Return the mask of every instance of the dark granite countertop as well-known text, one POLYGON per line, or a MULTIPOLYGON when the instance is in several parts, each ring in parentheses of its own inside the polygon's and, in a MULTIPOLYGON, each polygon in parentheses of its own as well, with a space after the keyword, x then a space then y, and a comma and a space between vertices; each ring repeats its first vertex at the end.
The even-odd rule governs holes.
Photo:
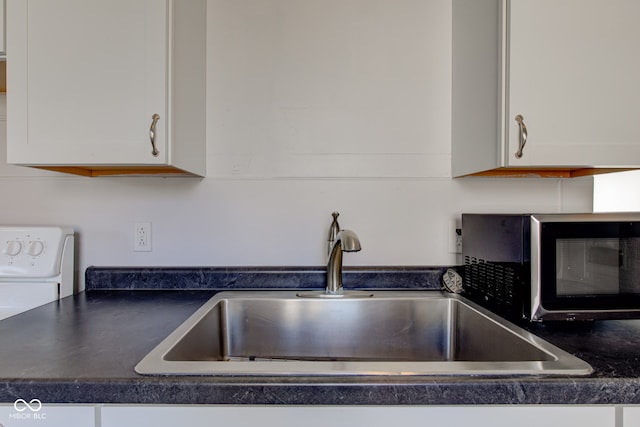
POLYGON ((640 320, 530 325, 532 332, 583 359, 593 366, 595 373, 586 377, 540 377, 530 376, 496 377, 489 376, 291 377, 142 376, 135 373, 134 366, 154 347, 218 290, 215 286, 208 290, 179 289, 169 290, 133 290, 111 289, 102 282, 100 286, 16 316, 0 321, 0 401, 10 403, 19 398, 36 398, 49 403, 143 403, 166 404, 290 404, 347 405, 527 404, 640 404, 640 320))

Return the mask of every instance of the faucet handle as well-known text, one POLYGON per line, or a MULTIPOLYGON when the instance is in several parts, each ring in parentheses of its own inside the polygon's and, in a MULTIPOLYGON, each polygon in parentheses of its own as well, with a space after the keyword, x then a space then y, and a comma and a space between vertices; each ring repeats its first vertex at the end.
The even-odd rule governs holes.
POLYGON ((340 227, 337 220, 339 214, 336 210, 332 214, 333 220, 330 226, 328 237, 328 242, 327 255, 329 256, 331 252, 334 242, 340 230, 340 227))
POLYGON ((336 237, 338 232, 340 231, 340 227, 338 222, 337 219, 339 215, 340 214, 336 211, 335 211, 331 214, 333 218, 331 225, 330 226, 328 238, 329 241, 334 241, 336 237))

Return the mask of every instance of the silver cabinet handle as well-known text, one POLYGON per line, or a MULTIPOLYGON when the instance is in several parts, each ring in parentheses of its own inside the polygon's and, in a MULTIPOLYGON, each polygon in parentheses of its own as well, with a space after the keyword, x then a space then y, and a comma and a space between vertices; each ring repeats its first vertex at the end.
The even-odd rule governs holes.
POLYGON ((156 125, 160 117, 157 113, 152 116, 152 123, 149 130, 150 140, 152 147, 152 154, 155 158, 159 155, 159 151, 156 147, 155 140, 156 125))
POLYGON ((516 115, 515 120, 519 126, 519 145, 518 150, 515 154, 516 159, 520 159, 523 155, 523 150, 526 144, 528 135, 527 128, 524 122, 522 115, 516 115))

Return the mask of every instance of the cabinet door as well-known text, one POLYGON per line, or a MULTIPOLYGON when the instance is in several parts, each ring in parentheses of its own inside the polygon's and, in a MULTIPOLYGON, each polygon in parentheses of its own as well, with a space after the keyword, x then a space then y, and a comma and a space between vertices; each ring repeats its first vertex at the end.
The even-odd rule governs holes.
POLYGON ((629 407, 624 407, 622 412, 623 418, 622 426, 627 427, 636 427, 640 425, 640 407, 636 406, 629 407))
POLYGON ((506 111, 506 126, 508 130, 508 146, 506 163, 511 166, 634 166, 640 161, 640 136, 637 129, 637 121, 640 116, 640 57, 637 53, 640 39, 637 20, 640 15, 640 3, 636 0, 512 0, 507 2, 508 30, 508 101, 506 111), (528 132, 528 141, 521 159, 515 159, 519 141, 519 129, 515 119, 516 115, 522 115, 528 132))
POLYGON ((12 426, 33 427, 61 427, 76 426, 91 427, 95 426, 96 412, 94 405, 65 405, 42 403, 39 401, 32 399, 28 401, 24 399, 17 399, 13 405, 4 404, 0 405, 0 425, 8 427, 12 426))
POLYGON ((342 427, 386 427, 397 424, 409 427, 437 426, 450 427, 509 427, 513 426, 534 427, 549 425, 568 427, 613 427, 615 423, 614 407, 561 407, 526 406, 494 407, 490 406, 478 407, 455 406, 451 407, 397 406, 380 407, 304 406, 223 406, 109 406, 102 407, 102 427, 135 427, 143 425, 152 425, 156 427, 173 427, 179 425, 186 425, 193 427, 216 425, 229 427, 259 425, 265 427, 298 427, 302 425, 313 427, 333 426, 342 427))
POLYGON ((5 46, 5 0, 0 0, 0 58, 6 57, 5 56, 6 51, 5 46))
POLYGON ((12 54, 8 72, 10 90, 8 94, 8 161, 12 163, 35 164, 157 164, 167 162, 165 146, 167 125, 166 83, 167 75, 167 0, 8 0, 8 32, 12 54), (160 115, 156 131, 156 142, 161 148, 159 157, 152 157, 149 130, 155 113, 160 115))

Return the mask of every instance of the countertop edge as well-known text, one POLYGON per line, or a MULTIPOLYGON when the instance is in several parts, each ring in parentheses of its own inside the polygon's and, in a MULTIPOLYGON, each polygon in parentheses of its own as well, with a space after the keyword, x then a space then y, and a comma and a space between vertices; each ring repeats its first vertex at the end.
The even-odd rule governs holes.
POLYGON ((247 382, 209 382, 177 377, 172 379, 138 380, 119 379, 101 380, 79 379, 70 381, 52 380, 35 380, 0 382, 0 401, 13 402, 19 398, 35 397, 47 403, 84 404, 150 404, 173 405, 197 404, 272 405, 515 405, 543 404, 586 405, 640 404, 640 379, 585 379, 578 381, 570 379, 542 379, 534 381, 524 379, 493 380, 485 378, 465 381, 431 380, 420 383, 389 382, 385 383, 346 383, 340 384, 247 382))

